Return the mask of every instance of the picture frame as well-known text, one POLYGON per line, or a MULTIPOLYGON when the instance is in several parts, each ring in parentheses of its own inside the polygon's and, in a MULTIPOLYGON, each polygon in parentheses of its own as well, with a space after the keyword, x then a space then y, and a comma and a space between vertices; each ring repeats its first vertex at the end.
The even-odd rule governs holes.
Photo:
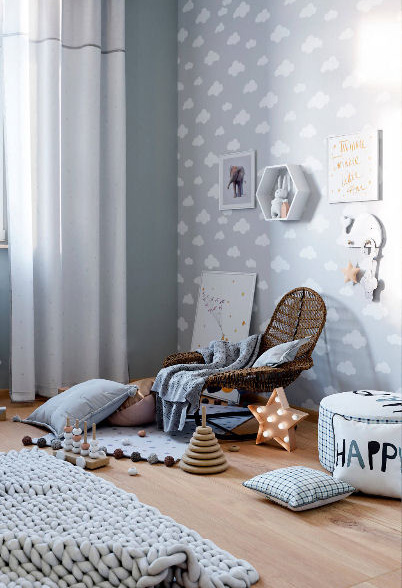
POLYGON ((234 342, 239 342, 248 336, 249 332, 253 304, 256 280, 256 273, 212 271, 202 271, 192 337, 191 349, 196 350, 202 347, 208 346, 212 340, 224 340, 234 342))
POLYGON ((328 198, 330 203, 380 200, 380 149, 381 131, 372 129, 368 129, 357 133, 327 137, 328 198))
POLYGON ((255 192, 256 188, 255 183, 256 170, 255 161, 255 150, 253 150, 225 154, 220 156, 219 167, 219 210, 255 208, 255 192))

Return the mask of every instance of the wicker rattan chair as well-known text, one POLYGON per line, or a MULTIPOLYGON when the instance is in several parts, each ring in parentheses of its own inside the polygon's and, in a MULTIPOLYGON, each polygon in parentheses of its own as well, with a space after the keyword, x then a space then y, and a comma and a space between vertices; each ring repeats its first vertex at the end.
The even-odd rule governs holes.
MULTIPOLYGON (((324 301, 318 293, 309 288, 301 287, 293 290, 284 295, 276 307, 269 323, 261 339, 258 357, 270 348, 282 343, 303 338, 310 337, 309 341, 300 348, 294 360, 276 367, 266 367, 248 368, 211 375, 207 380, 205 388, 210 392, 216 391, 222 388, 230 388, 253 393, 270 393, 276 388, 289 386, 303 371, 313 367, 313 361, 311 355, 324 326, 326 318, 326 309, 324 301)), ((164 361, 163 368, 178 364, 195 363, 204 363, 203 355, 195 351, 184 353, 176 353, 167 357, 164 361)), ((227 411, 221 416, 228 416, 232 414, 227 411)), ((196 414, 196 421, 200 420, 196 414)))

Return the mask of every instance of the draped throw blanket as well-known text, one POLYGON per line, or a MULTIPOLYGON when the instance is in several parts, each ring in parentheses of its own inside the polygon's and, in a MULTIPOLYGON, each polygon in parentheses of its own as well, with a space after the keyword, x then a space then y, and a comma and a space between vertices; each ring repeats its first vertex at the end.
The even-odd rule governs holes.
POLYGON ((123 382, 127 380, 126 349, 125 134, 125 91, 124 0, 0 0, 0 22, 3 45, 4 96, 5 172, 8 204, 9 254, 11 274, 11 391, 13 400, 32 400, 36 392, 48 397, 56 394, 58 387, 98 377, 123 382))
POLYGON ((257 358, 261 339, 261 335, 253 335, 238 343, 232 343, 224 341, 212 341, 208 347, 197 350, 203 357, 206 364, 180 364, 161 369, 156 377, 153 389, 158 395, 158 400, 162 410, 158 412, 158 425, 163 426, 165 433, 183 429, 187 414, 193 414, 198 408, 201 393, 209 376, 218 373, 251 367, 257 358))

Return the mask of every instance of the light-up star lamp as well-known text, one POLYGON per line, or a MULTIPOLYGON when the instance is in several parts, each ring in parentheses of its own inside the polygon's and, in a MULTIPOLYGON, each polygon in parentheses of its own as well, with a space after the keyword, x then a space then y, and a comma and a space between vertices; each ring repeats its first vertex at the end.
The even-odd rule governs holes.
POLYGON ((294 427, 300 422, 308 417, 307 413, 289 407, 289 405, 283 388, 276 388, 273 391, 266 405, 249 405, 248 407, 258 422, 259 428, 257 435, 256 444, 260 444, 272 440, 274 440, 289 452, 294 450, 296 446, 295 431, 294 427))

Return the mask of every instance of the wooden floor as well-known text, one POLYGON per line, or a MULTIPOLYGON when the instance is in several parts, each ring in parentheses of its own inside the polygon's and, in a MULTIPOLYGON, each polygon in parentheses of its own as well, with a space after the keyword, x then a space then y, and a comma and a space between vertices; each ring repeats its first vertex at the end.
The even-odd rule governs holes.
MULTIPOLYGON (((401 588, 401 518, 400 501, 356 495, 332 505, 301 513, 293 513, 262 498, 257 494, 242 487, 241 482, 252 476, 267 470, 294 465, 304 465, 320 469, 317 453, 317 425, 307 420, 299 425, 297 435, 298 449, 290 454, 280 448, 272 446, 257 446, 251 441, 242 442, 239 453, 226 453, 231 467, 223 474, 199 477, 185 473, 178 469, 141 462, 137 464, 140 476, 129 477, 126 470, 133 463, 127 459, 117 460, 111 458, 111 465, 98 471, 98 475, 137 495, 140 500, 158 508, 165 514, 193 529, 234 555, 252 563, 260 574, 259 588, 401 588)), ((9 400, 0 397, 0 403, 7 406, 7 422, 0 422, 0 450, 20 449, 23 435, 39 436, 37 428, 10 421, 13 415, 27 416, 34 408, 11 407, 9 400)), ((222 443, 224 450, 229 443, 222 443)))

